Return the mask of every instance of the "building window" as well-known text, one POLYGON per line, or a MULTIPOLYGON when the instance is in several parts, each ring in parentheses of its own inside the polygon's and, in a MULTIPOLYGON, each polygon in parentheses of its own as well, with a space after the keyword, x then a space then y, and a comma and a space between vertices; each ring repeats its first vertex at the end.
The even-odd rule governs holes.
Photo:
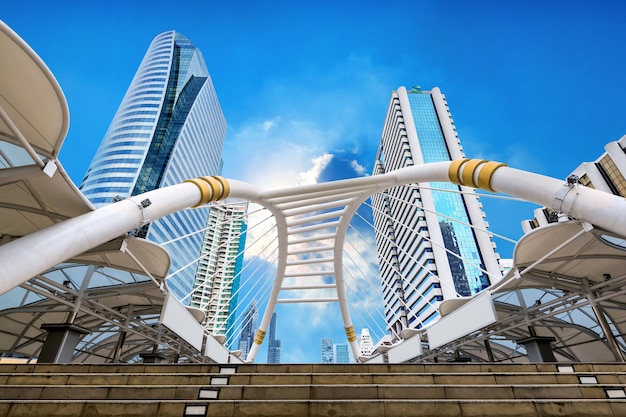
POLYGON ((626 180, 609 155, 605 155, 595 164, 613 194, 623 196, 621 197, 626 197, 626 180))

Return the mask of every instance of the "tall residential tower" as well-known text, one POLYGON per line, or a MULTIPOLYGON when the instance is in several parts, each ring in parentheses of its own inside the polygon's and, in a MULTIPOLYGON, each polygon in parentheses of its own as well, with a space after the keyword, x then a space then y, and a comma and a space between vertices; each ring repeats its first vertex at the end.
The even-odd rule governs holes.
MULTIPOLYGON (((158 188, 180 183, 186 179, 219 174, 222 166, 221 156, 226 132, 226 123, 212 81, 201 53, 186 37, 174 31, 167 31, 155 37, 141 63, 89 167, 80 187, 85 196, 97 207, 112 203, 117 199, 139 194, 158 188)), ((187 237, 165 245, 172 258, 171 272, 178 272, 167 283, 173 293, 181 299, 188 296, 192 287, 203 235, 191 233, 204 227, 208 212, 208 208, 181 211, 146 224, 134 234, 162 244, 183 236, 187 237)))
MULTIPOLYGON (((478 198, 471 194, 472 189, 451 184, 432 182, 396 187, 372 197, 377 246, 387 325, 392 334, 399 334, 404 328, 420 328, 438 317, 437 307, 442 300, 474 295, 502 276, 501 270, 478 198)), ((378 150, 373 174, 377 175, 416 164, 453 160, 464 156, 444 96, 437 87, 425 92, 417 87, 410 90, 402 87, 392 93, 378 150)))
POLYGON ((247 226, 245 206, 231 206, 219 204, 215 204, 210 207, 194 284, 190 305, 203 310, 207 314, 204 326, 212 335, 225 335, 230 348, 233 338, 238 293, 247 226))

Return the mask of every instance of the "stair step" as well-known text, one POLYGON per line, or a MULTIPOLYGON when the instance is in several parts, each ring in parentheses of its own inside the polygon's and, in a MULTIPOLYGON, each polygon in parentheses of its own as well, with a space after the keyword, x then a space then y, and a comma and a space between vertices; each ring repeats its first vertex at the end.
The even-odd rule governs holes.
POLYGON ((202 389, 213 390, 209 387, 194 385, 179 385, 175 386, 163 385, 111 385, 105 386, 75 385, 6 385, 0 389, 0 400, 18 399, 23 400, 37 400, 41 399, 62 400, 138 400, 150 399, 159 400, 194 400, 199 399, 199 394, 202 389))
POLYGON ((620 389, 623 395, 625 386, 607 385, 583 385, 579 384, 547 385, 444 385, 394 385, 344 385, 340 388, 334 385, 292 386, 288 385, 260 386, 251 385, 211 387, 217 391, 217 400, 292 400, 311 399, 315 400, 352 399, 454 399, 460 400, 471 399, 542 399, 565 400, 574 398, 591 399, 608 399, 607 389, 619 394, 620 389))
POLYGON ((573 367, 577 373, 586 372, 611 372, 626 373, 626 363, 581 363, 569 364, 549 363, 527 364, 463 364, 406 364, 402 365, 392 364, 341 364, 331 365, 309 364, 271 364, 210 365, 190 364, 41 364, 0 364, 0 374, 23 373, 64 373, 68 374, 89 373, 101 373, 146 374, 150 373, 195 374, 220 373, 220 369, 236 369, 236 373, 308 373, 352 373, 357 374, 396 373, 525 373, 558 372, 559 367, 573 367))
POLYGON ((201 401, 157 401, 152 400, 130 401, 51 401, 47 400, 33 401, 0 401, 0 417, 12 417, 21 416, 38 417, 60 415, 67 417, 114 415, 130 417, 148 416, 165 417, 185 417, 185 409, 208 410, 206 414, 186 414, 190 416, 232 417, 248 415, 282 417, 341 416, 383 417, 408 416, 420 417, 425 416, 533 416, 552 417, 565 415, 583 417, 616 416, 626 415, 626 400, 602 400, 586 399, 584 400, 565 400, 556 402, 552 400, 366 400, 356 400, 230 401, 226 400, 208 403, 201 401))
POLYGON ((122 415, 127 416, 226 417, 248 415, 260 417, 301 416, 452 416, 604 416, 626 416, 626 364, 603 363, 571 364, 544 363, 540 364, 451 364, 301 365, 283 364, 279 365, 117 364, 80 364, 75 365, 31 364, 24 365, 0 364, 0 417, 41 416, 57 415, 72 416, 122 415))
POLYGON ((497 373, 493 374, 479 373, 446 373, 442 374, 422 373, 349 374, 344 373, 338 374, 325 373, 307 374, 282 374, 278 373, 266 374, 240 373, 228 376, 230 385, 269 385, 273 384, 286 385, 335 384, 339 385, 348 384, 490 384, 575 384, 580 383, 579 376, 594 376, 598 383, 613 384, 626 383, 626 374, 606 373, 580 373, 564 374, 551 372, 553 373, 497 373))
POLYGON ((318 416, 337 416, 388 417, 411 416, 416 417, 447 416, 451 417, 488 416, 498 417, 505 416, 549 417, 562 416, 592 417, 605 416, 626 416, 626 401, 588 400, 565 400, 556 402, 552 400, 432 400, 394 400, 389 399, 376 401, 368 400, 344 400, 246 401, 222 401, 209 403, 209 417, 231 417, 247 415, 283 417, 318 416))
POLYGON ((284 385, 251 385, 205 386, 183 385, 179 386, 131 385, 115 385, 94 387, 89 385, 6 385, 0 391, 0 400, 144 400, 148 399, 159 400, 193 400, 197 399, 216 400, 261 400, 386 399, 542 399, 564 400, 574 398, 593 399, 605 399, 619 396, 626 397, 623 385, 554 384, 542 385, 406 385, 399 384, 384 385, 344 385, 339 388, 335 385, 304 385, 300 386, 284 385))
POLYGON ((0 400, 0 417, 40 417, 53 416, 76 417, 107 416, 142 417, 148 416, 155 417, 166 417, 205 416, 208 405, 207 401, 174 400, 160 401, 148 400, 107 401, 97 400, 16 400, 10 401, 0 400), (205 410, 204 414, 191 414, 184 411, 189 408, 193 411, 205 410))
POLYGON ((588 383, 593 380, 600 384, 626 384, 626 373, 605 372, 599 373, 570 373, 566 374, 550 372, 552 373, 496 373, 492 374, 480 373, 428 373, 403 373, 351 374, 341 373, 289 374, 273 373, 269 374, 245 373, 226 374, 220 373, 197 374, 153 373, 149 374, 131 373, 127 374, 115 373, 80 373, 76 374, 66 373, 30 373, 0 374, 0 384, 4 386, 9 385, 163 385, 171 386, 178 385, 300 385, 391 384, 413 384, 417 385, 430 384, 440 385, 459 384, 510 385, 565 384, 588 383))
POLYGON ((21 384, 30 385, 39 384, 44 385, 48 384, 57 385, 100 385, 104 384, 111 385, 207 385, 210 381, 212 376, 205 374, 179 375, 175 374, 76 374, 40 374, 26 374, 0 375, 0 384, 5 385, 17 385, 21 384))

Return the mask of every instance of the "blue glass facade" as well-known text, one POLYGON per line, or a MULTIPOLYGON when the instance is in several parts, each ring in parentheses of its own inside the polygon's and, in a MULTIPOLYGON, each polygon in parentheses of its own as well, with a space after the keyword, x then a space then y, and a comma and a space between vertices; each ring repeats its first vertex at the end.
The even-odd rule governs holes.
MULTIPOLYGON (((484 266, 473 230, 468 226, 470 222, 466 207, 460 193, 432 190, 436 212, 440 214, 438 218, 444 241, 456 291, 463 296, 470 296, 489 286, 489 280, 484 271, 484 266), (454 219, 459 221, 450 221, 454 219)), ((431 95, 417 92, 409 92, 408 97, 424 163, 447 161, 452 159, 442 132, 431 95)), ((460 191, 459 186, 449 183, 431 182, 430 187, 437 189, 455 191, 460 191)))
POLYGON ((256 304, 253 304, 249 306, 244 315, 242 326, 242 330, 238 344, 238 348, 241 352, 241 357, 246 358, 253 345, 256 332, 258 325, 258 310, 256 304))
POLYGON ((235 264, 234 275, 232 286, 232 294, 229 306, 226 337, 227 337, 228 348, 232 349, 234 342, 234 334, 236 322, 236 315, 238 307, 239 292, 241 281, 241 275, 243 267, 244 251, 246 243, 247 229, 247 222, 242 222, 240 233, 241 238, 239 239, 238 254, 235 264))
MULTIPOLYGON (((477 197, 458 194, 460 188, 454 184, 433 182, 428 184, 413 184, 391 188, 372 197, 372 203, 381 280, 387 325, 393 336, 406 328, 421 328, 439 318, 438 304, 445 299, 473 295, 491 284, 486 269, 495 276, 501 275, 493 245, 486 231, 478 238, 472 226, 485 230, 486 226, 477 197)), ((437 88, 428 93, 418 88, 409 91, 402 87, 392 93, 378 151, 373 176, 417 164, 447 161, 463 156, 444 97, 437 88)))
MULTIPOLYGON (((189 39, 174 31, 167 31, 155 37, 142 61, 80 186, 82 191, 96 207, 111 203, 116 196, 124 198, 200 176, 220 174, 222 164, 221 157, 226 131, 226 122, 202 54, 189 39)), ((196 234, 172 243, 168 243, 173 239, 192 233, 204 227, 208 212, 208 208, 182 211, 152 222, 134 233, 164 245, 172 257, 171 278, 167 285, 177 297, 184 299, 191 292, 203 234, 196 234)))
POLYGON ((267 360, 267 364, 279 364, 280 362, 281 340, 276 338, 276 326, 277 316, 276 312, 273 312, 269 327, 269 334, 267 360))

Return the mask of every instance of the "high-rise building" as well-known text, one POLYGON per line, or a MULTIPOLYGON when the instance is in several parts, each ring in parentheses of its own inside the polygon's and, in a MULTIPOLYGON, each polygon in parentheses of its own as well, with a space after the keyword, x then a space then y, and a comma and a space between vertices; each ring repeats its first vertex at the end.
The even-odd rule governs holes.
MULTIPOLYGON (((471 194, 472 189, 448 183, 431 182, 392 188, 372 198, 380 272, 387 325, 392 334, 397 334, 404 328, 420 328, 438 317, 437 306, 442 300, 476 294, 502 276, 501 270, 478 198, 471 194), (470 192, 461 194, 461 190, 470 192)), ((445 98, 438 88, 426 92, 417 87, 408 91, 403 86, 392 93, 376 158, 373 174, 377 175, 416 164, 453 160, 464 156, 445 98)))
POLYGON ((241 357, 246 358, 254 342, 255 333, 258 326, 258 309, 255 302, 253 301, 244 314, 242 325, 242 332, 239 339, 238 348, 241 352, 241 357))
POLYGON ((350 357, 348 344, 343 343, 339 344, 333 344, 333 363, 350 363, 350 357))
MULTIPOLYGON (((222 162, 221 157, 227 126, 212 81, 201 53, 186 37, 174 31, 167 31, 155 37, 141 63, 89 167, 80 187, 82 191, 97 208, 120 198, 124 198, 200 176, 215 175, 221 172, 222 162)), ((202 235, 192 232, 202 229, 206 221, 208 208, 178 212, 147 224, 134 234, 161 244, 186 236, 165 246, 172 258, 171 270, 174 275, 168 282, 168 286, 176 296, 182 299, 190 294, 196 270, 196 264, 202 241, 202 235)))
POLYGON ((280 363, 281 341, 280 339, 276 339, 276 324, 277 316, 276 312, 274 312, 271 319, 269 329, 269 336, 267 358, 267 364, 276 364, 280 363))
POLYGON ((209 332, 215 335, 225 335, 229 346, 233 338, 235 316, 237 304, 237 296, 243 259, 247 223, 245 215, 247 207, 216 204, 210 207, 193 289, 190 305, 205 311, 206 315, 204 326, 209 332))
POLYGON ((614 141, 605 145, 605 152, 593 162, 585 162, 573 171, 572 175, 578 177, 578 181, 583 185, 601 190, 619 196, 626 197, 626 136, 622 136, 618 141, 614 141))
POLYGON ((359 345, 361 357, 362 356, 366 357, 371 356, 373 349, 373 343, 368 328, 362 328, 360 336, 360 341, 359 345))
POLYGON ((325 364, 336 363, 350 363, 353 357, 349 348, 349 344, 333 344, 332 339, 328 338, 322 338, 321 341, 321 363, 325 364))
POLYGON ((321 363, 334 363, 334 356, 332 339, 328 338, 322 338, 321 341, 321 363))

